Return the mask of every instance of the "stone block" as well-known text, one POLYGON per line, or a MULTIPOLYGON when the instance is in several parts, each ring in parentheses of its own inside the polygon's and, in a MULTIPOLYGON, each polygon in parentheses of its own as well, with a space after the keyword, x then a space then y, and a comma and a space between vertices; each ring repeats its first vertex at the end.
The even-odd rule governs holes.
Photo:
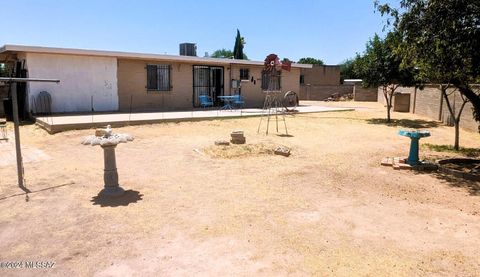
POLYGON ((279 155, 281 155, 287 157, 290 155, 290 149, 284 146, 280 146, 278 147, 274 150, 274 154, 279 155))
POLYGON ((226 146, 230 145, 230 142, 229 142, 225 140, 216 140, 215 143, 215 145, 222 146, 226 146))
POLYGON ((230 142, 234 144, 245 144, 246 142, 246 138, 244 136, 244 132, 240 130, 236 130, 236 131, 231 132, 231 138, 230 142))
POLYGON ((244 138, 233 138, 229 141, 233 144, 244 144, 246 143, 246 139, 244 138))

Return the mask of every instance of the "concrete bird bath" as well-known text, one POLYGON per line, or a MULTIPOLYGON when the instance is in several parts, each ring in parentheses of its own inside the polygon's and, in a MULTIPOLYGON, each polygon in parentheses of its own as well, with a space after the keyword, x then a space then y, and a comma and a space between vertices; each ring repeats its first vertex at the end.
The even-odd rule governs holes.
POLYGON ((134 140, 132 136, 128 134, 114 134, 110 125, 109 125, 104 129, 97 129, 94 135, 86 137, 82 143, 82 144, 87 145, 93 145, 91 146, 99 145, 103 148, 104 152, 104 189, 100 193, 100 195, 107 196, 120 196, 124 194, 124 189, 119 186, 118 179, 118 174, 116 165, 115 148, 119 143, 125 143, 134 140))
POLYGON ((422 162, 419 161, 419 140, 424 137, 429 137, 431 132, 427 131, 417 131, 401 130, 400 132, 399 130, 399 135, 409 137, 411 140, 409 155, 409 156, 406 162, 411 166, 418 165, 422 162))

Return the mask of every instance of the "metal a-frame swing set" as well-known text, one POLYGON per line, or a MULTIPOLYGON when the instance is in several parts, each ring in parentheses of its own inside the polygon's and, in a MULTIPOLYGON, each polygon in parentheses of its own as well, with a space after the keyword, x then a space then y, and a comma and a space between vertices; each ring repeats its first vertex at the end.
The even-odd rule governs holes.
MULTIPOLYGON (((11 90, 12 103, 12 107, 14 127, 15 146, 16 152, 17 173, 18 179, 18 184, 19 188, 23 190, 27 195, 27 202, 28 200, 28 195, 31 191, 27 188, 25 186, 24 172, 22 155, 21 151, 20 132, 19 127, 20 125, 18 109, 18 101, 17 92, 16 88, 11 90)), ((23 82, 23 83, 36 82, 51 82, 58 83, 61 81, 57 79, 26 78, 0 77, 0 82, 5 82, 11 86, 13 84, 23 82)))

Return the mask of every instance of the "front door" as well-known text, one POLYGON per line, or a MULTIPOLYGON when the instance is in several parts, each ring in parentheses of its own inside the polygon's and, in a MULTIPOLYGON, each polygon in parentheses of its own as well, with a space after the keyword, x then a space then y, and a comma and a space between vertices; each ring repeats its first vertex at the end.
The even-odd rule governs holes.
POLYGON ((210 96, 215 104, 219 106, 220 102, 219 99, 216 97, 224 95, 224 68, 216 66, 193 66, 193 107, 200 107, 199 98, 200 95, 206 95, 210 96))

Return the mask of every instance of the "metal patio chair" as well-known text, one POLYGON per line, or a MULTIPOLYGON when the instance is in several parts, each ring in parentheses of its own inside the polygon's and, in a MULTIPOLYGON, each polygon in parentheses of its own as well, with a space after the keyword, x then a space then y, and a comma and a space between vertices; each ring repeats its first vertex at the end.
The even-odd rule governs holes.
POLYGON ((213 107, 214 103, 211 97, 207 95, 199 95, 200 106, 204 108, 209 107, 213 107))
POLYGON ((233 105, 238 108, 243 108, 243 107, 245 103, 245 102, 242 96, 238 94, 237 94, 233 96, 235 97, 234 98, 233 105))

